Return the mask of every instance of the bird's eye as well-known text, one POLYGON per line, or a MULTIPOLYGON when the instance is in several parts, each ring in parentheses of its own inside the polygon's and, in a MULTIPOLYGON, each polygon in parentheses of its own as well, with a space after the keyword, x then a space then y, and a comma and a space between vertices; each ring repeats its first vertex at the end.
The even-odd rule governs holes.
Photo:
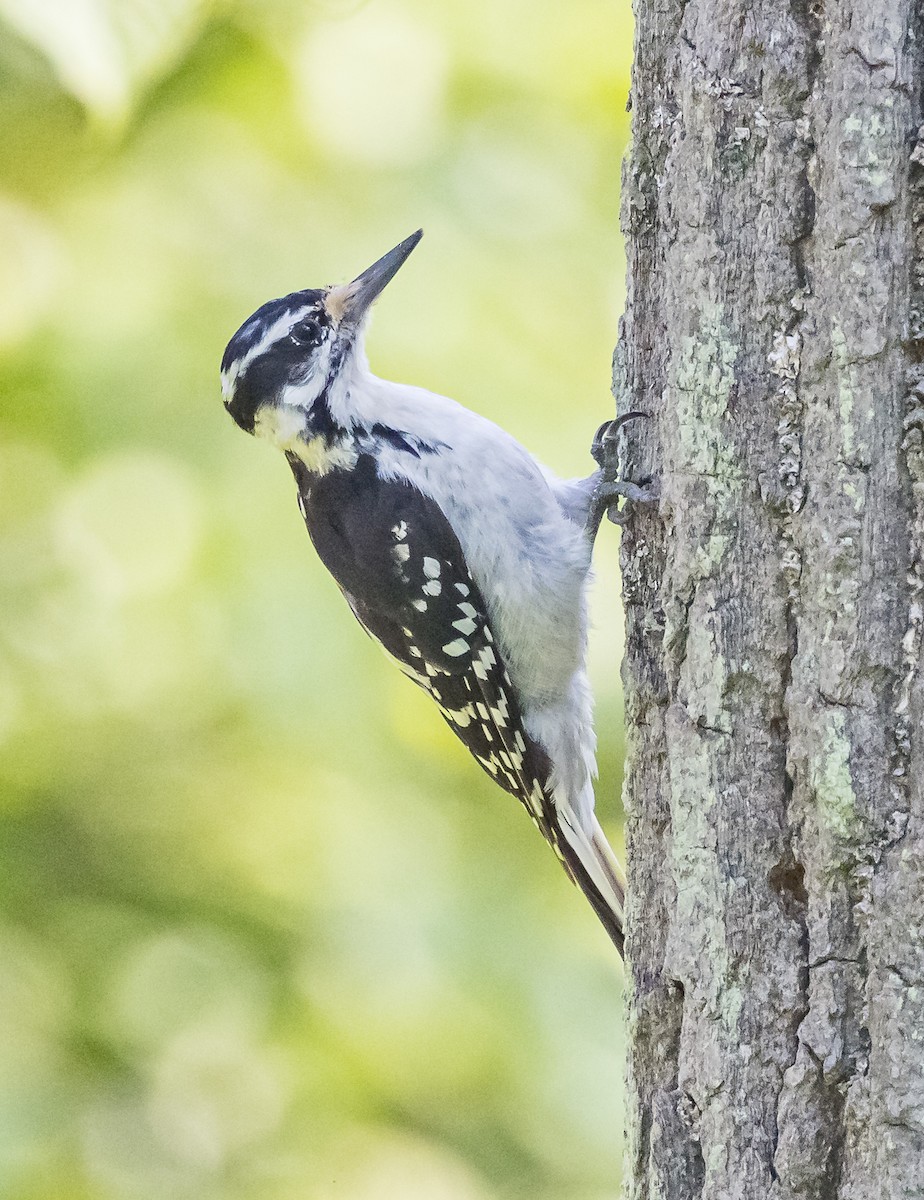
POLYGON ((300 346, 307 346, 316 343, 320 338, 320 325, 311 318, 298 323, 290 329, 289 338, 294 344, 300 346))

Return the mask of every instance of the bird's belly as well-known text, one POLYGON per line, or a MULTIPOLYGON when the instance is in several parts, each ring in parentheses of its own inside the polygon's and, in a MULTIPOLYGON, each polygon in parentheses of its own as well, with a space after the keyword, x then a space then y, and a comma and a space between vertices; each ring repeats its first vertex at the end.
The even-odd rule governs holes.
POLYGON ((389 474, 403 478, 431 495, 448 519, 459 540, 471 573, 485 600, 494 637, 499 644, 513 682, 527 703, 546 704, 566 697, 575 672, 583 666, 586 623, 584 594, 590 566, 590 546, 581 528, 564 516, 537 463, 519 446, 498 447, 495 441, 475 439, 464 454, 444 454, 414 461, 411 471, 397 456, 389 464, 389 474))

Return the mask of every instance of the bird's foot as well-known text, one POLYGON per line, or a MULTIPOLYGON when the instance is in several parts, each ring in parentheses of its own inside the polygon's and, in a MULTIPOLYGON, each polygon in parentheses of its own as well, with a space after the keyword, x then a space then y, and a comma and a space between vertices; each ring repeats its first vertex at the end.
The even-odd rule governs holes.
POLYGON ((619 478, 620 460, 618 434, 622 426, 630 420, 647 416, 644 412, 633 411, 602 424, 595 435, 591 448, 591 455, 600 468, 600 475, 592 494, 585 529, 592 542, 605 513, 612 523, 623 526, 628 518, 631 504, 650 503, 658 500, 658 492, 650 477, 637 481, 630 481, 619 478))
POLYGON ((601 481, 593 494, 587 524, 588 533, 595 535, 605 513, 611 523, 622 526, 627 522, 631 510, 626 505, 657 502, 659 495, 650 477, 638 482, 623 480, 601 481))

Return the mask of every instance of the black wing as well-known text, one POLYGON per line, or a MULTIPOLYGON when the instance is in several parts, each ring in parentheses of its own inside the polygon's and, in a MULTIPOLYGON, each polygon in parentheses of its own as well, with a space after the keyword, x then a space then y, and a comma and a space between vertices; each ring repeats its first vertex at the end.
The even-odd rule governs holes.
POLYGON ((405 482, 378 478, 372 458, 364 455, 353 470, 312 475, 294 455, 288 457, 298 486, 300 507, 317 553, 342 590, 358 620, 412 679, 432 696, 450 727, 480 764, 502 788, 520 800, 575 882, 579 884, 621 950, 621 924, 601 895, 560 824, 549 783, 552 765, 544 749, 528 735, 499 647, 493 637, 484 600, 467 567, 459 541, 439 505, 405 482))
POLYGON ((522 800, 536 817, 530 797, 544 790, 552 767, 544 750, 526 734, 507 672, 490 630, 483 598, 468 570, 459 541, 438 505, 406 482, 379 479, 370 457, 352 471, 311 476, 297 459, 292 462, 304 519, 318 554, 339 585, 360 623, 398 662, 402 669, 433 697, 450 726, 471 753, 502 787, 522 800))

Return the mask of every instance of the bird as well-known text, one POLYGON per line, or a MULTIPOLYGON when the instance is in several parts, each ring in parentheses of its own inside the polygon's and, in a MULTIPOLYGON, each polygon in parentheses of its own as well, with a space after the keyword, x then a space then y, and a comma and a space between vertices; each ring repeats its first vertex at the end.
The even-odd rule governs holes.
POLYGON ((587 597, 593 543, 604 512, 622 524, 626 504, 652 498, 646 486, 619 479, 616 437, 623 422, 644 414, 628 413, 599 427, 591 450, 598 469, 584 479, 559 480, 514 438, 486 417, 426 389, 380 379, 371 372, 363 343, 370 308, 420 241, 419 229, 346 284, 296 291, 261 305, 230 338, 220 363, 223 403, 238 427, 281 449, 293 473, 299 507, 311 541, 359 622, 406 674, 432 697, 450 728, 497 784, 520 801, 623 955, 625 877, 594 813, 595 738, 586 665, 587 597))

